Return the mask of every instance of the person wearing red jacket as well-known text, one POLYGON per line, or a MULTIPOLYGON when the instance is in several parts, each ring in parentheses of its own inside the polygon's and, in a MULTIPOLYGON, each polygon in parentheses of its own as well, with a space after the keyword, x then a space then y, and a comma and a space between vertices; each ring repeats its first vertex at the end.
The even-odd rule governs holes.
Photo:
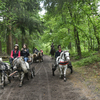
POLYGON ((41 51, 43 56, 43 50, 41 48, 40 53, 41 51))
POLYGON ((13 69, 12 61, 16 58, 20 57, 19 45, 17 44, 15 44, 14 48, 11 52, 11 56, 9 60, 10 62, 11 68, 13 69))

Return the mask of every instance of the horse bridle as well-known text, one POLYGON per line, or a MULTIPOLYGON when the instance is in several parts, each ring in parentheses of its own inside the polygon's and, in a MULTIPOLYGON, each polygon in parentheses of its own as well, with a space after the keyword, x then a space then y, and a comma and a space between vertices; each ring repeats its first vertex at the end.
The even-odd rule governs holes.
POLYGON ((64 59, 65 61, 66 57, 70 57, 68 56, 65 57, 66 54, 64 53, 69 51, 64 51, 63 54, 65 59, 64 59))

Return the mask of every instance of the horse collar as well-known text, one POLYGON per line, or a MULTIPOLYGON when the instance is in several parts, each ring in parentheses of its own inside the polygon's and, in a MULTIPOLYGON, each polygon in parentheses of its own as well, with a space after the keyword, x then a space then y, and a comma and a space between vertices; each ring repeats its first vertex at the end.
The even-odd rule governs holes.
POLYGON ((63 61, 65 62, 61 61, 60 60, 59 65, 67 65, 68 63, 68 61, 63 61))

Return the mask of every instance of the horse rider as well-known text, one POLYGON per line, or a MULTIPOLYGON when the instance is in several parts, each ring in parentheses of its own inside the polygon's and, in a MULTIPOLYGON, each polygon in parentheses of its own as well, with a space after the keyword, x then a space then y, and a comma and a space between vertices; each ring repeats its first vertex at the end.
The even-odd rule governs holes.
POLYGON ((12 61, 16 58, 20 57, 19 45, 17 43, 16 45, 15 43, 14 48, 11 52, 11 56, 10 59, 9 59, 12 70, 13 70, 13 68, 12 61))
POLYGON ((21 56, 25 57, 24 58, 24 61, 27 62, 28 61, 29 51, 27 48, 27 45, 25 44, 23 44, 23 48, 21 50, 21 56))
POLYGON ((33 53, 37 53, 36 54, 39 52, 35 46, 35 49, 33 49, 33 53))
MULTIPOLYGON (((53 69, 51 70, 55 71, 57 67, 56 60, 57 57, 60 56, 61 52, 62 52, 61 45, 58 45, 58 49, 55 54, 55 64, 53 69)), ((70 61, 68 65, 68 66, 71 70, 71 74, 73 72, 72 65, 70 61)), ((69 53, 69 55, 70 55, 70 54, 69 53)))
POLYGON ((55 49, 53 44, 52 42, 50 53, 52 58, 52 55, 53 57, 55 53, 55 49))
POLYGON ((52 42, 51 48, 54 48, 54 44, 52 42))

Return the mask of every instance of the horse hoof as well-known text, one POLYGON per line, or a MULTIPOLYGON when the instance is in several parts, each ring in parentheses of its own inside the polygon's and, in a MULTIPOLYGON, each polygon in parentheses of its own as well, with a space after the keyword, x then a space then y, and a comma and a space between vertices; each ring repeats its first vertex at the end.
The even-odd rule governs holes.
POLYGON ((4 89, 4 86, 3 86, 0 88, 4 89))
POLYGON ((58 78, 63 79, 64 75, 62 75, 58 78))
POLYGON ((55 74, 52 75, 55 76, 55 74))
POLYGON ((59 79, 62 79, 61 75, 60 77, 59 75, 59 79))
POLYGON ((9 80, 9 83, 11 83, 11 80, 9 80))
POLYGON ((71 75, 73 72, 73 70, 71 70, 71 75))
POLYGON ((66 82, 66 78, 64 78, 64 82, 66 82))
POLYGON ((66 82, 66 80, 63 81, 66 82))
POLYGON ((22 87, 22 85, 19 85, 19 87, 22 87))
POLYGON ((29 78, 26 79, 29 80, 29 78))

